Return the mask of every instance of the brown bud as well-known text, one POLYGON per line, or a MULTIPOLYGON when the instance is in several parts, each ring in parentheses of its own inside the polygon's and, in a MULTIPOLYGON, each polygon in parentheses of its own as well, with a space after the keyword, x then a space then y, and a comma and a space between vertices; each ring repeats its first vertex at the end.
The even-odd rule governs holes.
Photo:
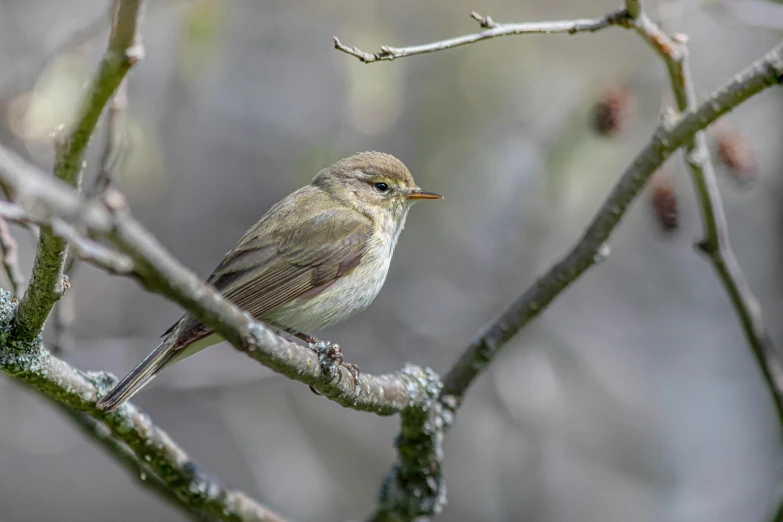
POLYGON ((660 226, 664 232, 672 232, 677 229, 679 225, 678 214, 678 197, 675 185, 673 179, 664 172, 658 172, 654 176, 651 182, 651 201, 654 213, 660 226))
POLYGON ((592 125, 594 130, 599 134, 605 136, 615 135, 623 129, 624 125, 628 118, 632 102, 632 97, 627 87, 619 85, 614 85, 606 88, 597 100, 592 113, 592 125))
POLYGON ((752 181, 755 176, 757 165, 755 151, 750 143, 744 136, 737 132, 728 130, 721 130, 715 134, 716 148, 716 154, 721 163, 727 167, 729 172, 738 180, 744 182, 752 181))

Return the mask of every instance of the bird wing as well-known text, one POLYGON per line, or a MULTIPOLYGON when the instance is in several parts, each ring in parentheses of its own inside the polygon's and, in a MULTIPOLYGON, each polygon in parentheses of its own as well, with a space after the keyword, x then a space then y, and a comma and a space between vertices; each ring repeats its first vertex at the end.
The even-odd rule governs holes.
MULTIPOLYGON (((373 227, 369 218, 352 209, 332 206, 326 210, 312 211, 320 205, 311 205, 309 209, 298 208, 295 214, 284 208, 275 213, 274 208, 242 238, 234 249, 229 252, 207 281, 238 307, 258 318, 277 307, 300 297, 313 297, 356 268, 365 252, 373 227)), ((165 335, 175 332, 174 346, 184 347, 210 334, 211 330, 187 313, 165 335)))

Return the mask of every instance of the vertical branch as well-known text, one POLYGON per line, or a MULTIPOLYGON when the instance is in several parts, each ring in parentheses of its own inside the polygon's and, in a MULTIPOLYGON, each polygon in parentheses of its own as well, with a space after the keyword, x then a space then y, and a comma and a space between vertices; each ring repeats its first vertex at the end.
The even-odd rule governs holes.
POLYGON ((24 276, 19 268, 18 261, 18 250, 16 241, 12 235, 5 220, 0 217, 0 256, 2 256, 2 264, 11 285, 11 293, 13 297, 18 297, 24 285, 24 276))
MULTIPOLYGON (((79 190, 81 182, 84 157, 89 141, 104 107, 125 77, 131 67, 143 57, 143 51, 138 34, 138 29, 141 13, 141 0, 116 0, 112 13, 112 27, 107 49, 101 61, 97 72, 89 84, 77 110, 75 120, 69 126, 58 129, 54 137, 55 154, 54 175, 79 190)), ((54 234, 50 227, 42 227, 31 278, 27 291, 19 306, 14 325, 15 336, 21 340, 29 340, 39 335, 54 305, 62 296, 67 287, 63 275, 63 268, 68 249, 67 242, 54 234)))
MULTIPOLYGON (((106 131, 105 142, 96 177, 92 188, 89 192, 91 196, 98 196, 107 190, 118 173, 127 150, 127 108, 128 104, 127 85, 127 76, 120 84, 109 105, 106 120, 106 131)), ((69 292, 64 294, 53 310, 52 325, 53 336, 51 346, 52 353, 59 354, 64 351, 68 351, 73 343, 71 329, 74 319, 74 310, 73 293, 69 292)), ((81 251, 70 255, 63 269, 66 286, 72 283, 77 269, 81 251)))

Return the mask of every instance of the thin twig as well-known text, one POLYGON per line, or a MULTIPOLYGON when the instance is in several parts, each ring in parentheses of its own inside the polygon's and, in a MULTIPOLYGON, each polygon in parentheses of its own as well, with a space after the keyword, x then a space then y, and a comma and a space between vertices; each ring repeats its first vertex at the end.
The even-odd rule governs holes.
POLYGON ((624 23, 629 14, 624 9, 620 9, 600 18, 562 21, 502 24, 497 23, 488 16, 484 17, 475 12, 471 13, 471 17, 487 30, 449 39, 416 46, 398 48, 387 46, 381 46, 380 52, 368 53, 354 47, 349 47, 345 45, 335 36, 333 40, 335 48, 360 60, 365 63, 370 63, 378 61, 389 61, 394 59, 439 51, 494 38, 513 35, 532 34, 549 34, 562 33, 573 34, 597 31, 613 25, 624 23))
MULTIPOLYGON (((116 0, 112 14, 112 26, 107 49, 101 61, 97 72, 88 86, 78 109, 73 123, 58 130, 54 137, 55 151, 54 172, 56 176, 78 190, 81 182, 84 156, 91 136, 104 107, 125 77, 130 68, 144 56, 138 31, 141 14, 141 0, 116 0)), ((68 248, 67 241, 55 234, 51 229, 44 227, 41 232, 30 282, 24 297, 21 301, 14 326, 15 334, 20 340, 28 340, 38 336, 55 303, 60 299, 64 291, 63 268, 68 248)))
POLYGON ((106 132, 104 149, 100 161, 99 171, 95 179, 90 195, 94 196, 105 192, 117 175, 126 156, 128 144, 127 123, 127 109, 128 105, 127 82, 127 77, 121 83, 113 97, 108 109, 106 120, 106 132))
MULTIPOLYGON (((705 239, 698 245, 710 258, 740 319, 745 334, 773 395, 779 419, 783 425, 783 366, 763 325, 760 307, 749 287, 729 245, 725 219, 714 173, 709 157, 704 132, 696 134, 688 143, 686 159, 697 189, 704 221, 705 239)), ((344 45, 335 37, 334 42, 337 49, 367 63, 438 51, 499 36, 533 33, 578 32, 572 24, 580 24, 580 30, 596 30, 615 25, 634 30, 663 58, 669 72, 678 107, 682 111, 695 111, 696 99, 686 62, 685 36, 669 37, 644 13, 641 0, 626 0, 624 9, 611 13, 603 19, 573 22, 547 22, 528 24, 499 24, 489 17, 471 14, 487 31, 423 45, 401 48, 382 46, 380 52, 368 53, 344 45)), ((569 255, 533 287, 524 293, 467 351, 444 379, 443 396, 447 409, 456 410, 466 390, 509 339, 531 320, 577 277, 602 256, 603 242, 617 223, 606 222, 599 213, 582 240, 569 255), (600 229, 610 225, 605 233, 600 229)), ((776 72, 770 80, 780 84, 781 57, 773 52, 760 64, 776 72)), ((617 208, 611 196, 604 205, 604 210, 617 208)), ((629 182, 630 170, 622 178, 629 182)), ((379 512, 383 511, 383 500, 379 512)))
POLYGON ((11 286, 12 297, 19 297, 24 285, 25 279, 19 267, 18 260, 18 249, 16 241, 9 229, 5 220, 0 216, 0 254, 2 257, 2 264, 11 286))
MULTIPOLYGON (((55 236, 63 239, 70 243, 78 253, 79 257, 101 267, 111 273, 125 275, 132 273, 133 269, 133 262, 130 257, 84 236, 74 227, 67 222, 58 218, 35 216, 18 204, 0 201, 0 219, 22 224, 33 224, 50 228, 55 236)), ((1 149, 0 154, 3 160, 15 160, 17 165, 20 158, 6 149, 1 149)))

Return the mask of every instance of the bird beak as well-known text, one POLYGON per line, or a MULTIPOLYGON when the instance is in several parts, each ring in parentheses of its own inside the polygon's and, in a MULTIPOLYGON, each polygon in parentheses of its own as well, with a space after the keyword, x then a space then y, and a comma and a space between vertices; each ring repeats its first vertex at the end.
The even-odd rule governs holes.
POLYGON ((428 199, 436 200, 443 199, 443 196, 432 192, 423 191, 419 188, 414 189, 406 195, 406 198, 411 200, 428 199))

